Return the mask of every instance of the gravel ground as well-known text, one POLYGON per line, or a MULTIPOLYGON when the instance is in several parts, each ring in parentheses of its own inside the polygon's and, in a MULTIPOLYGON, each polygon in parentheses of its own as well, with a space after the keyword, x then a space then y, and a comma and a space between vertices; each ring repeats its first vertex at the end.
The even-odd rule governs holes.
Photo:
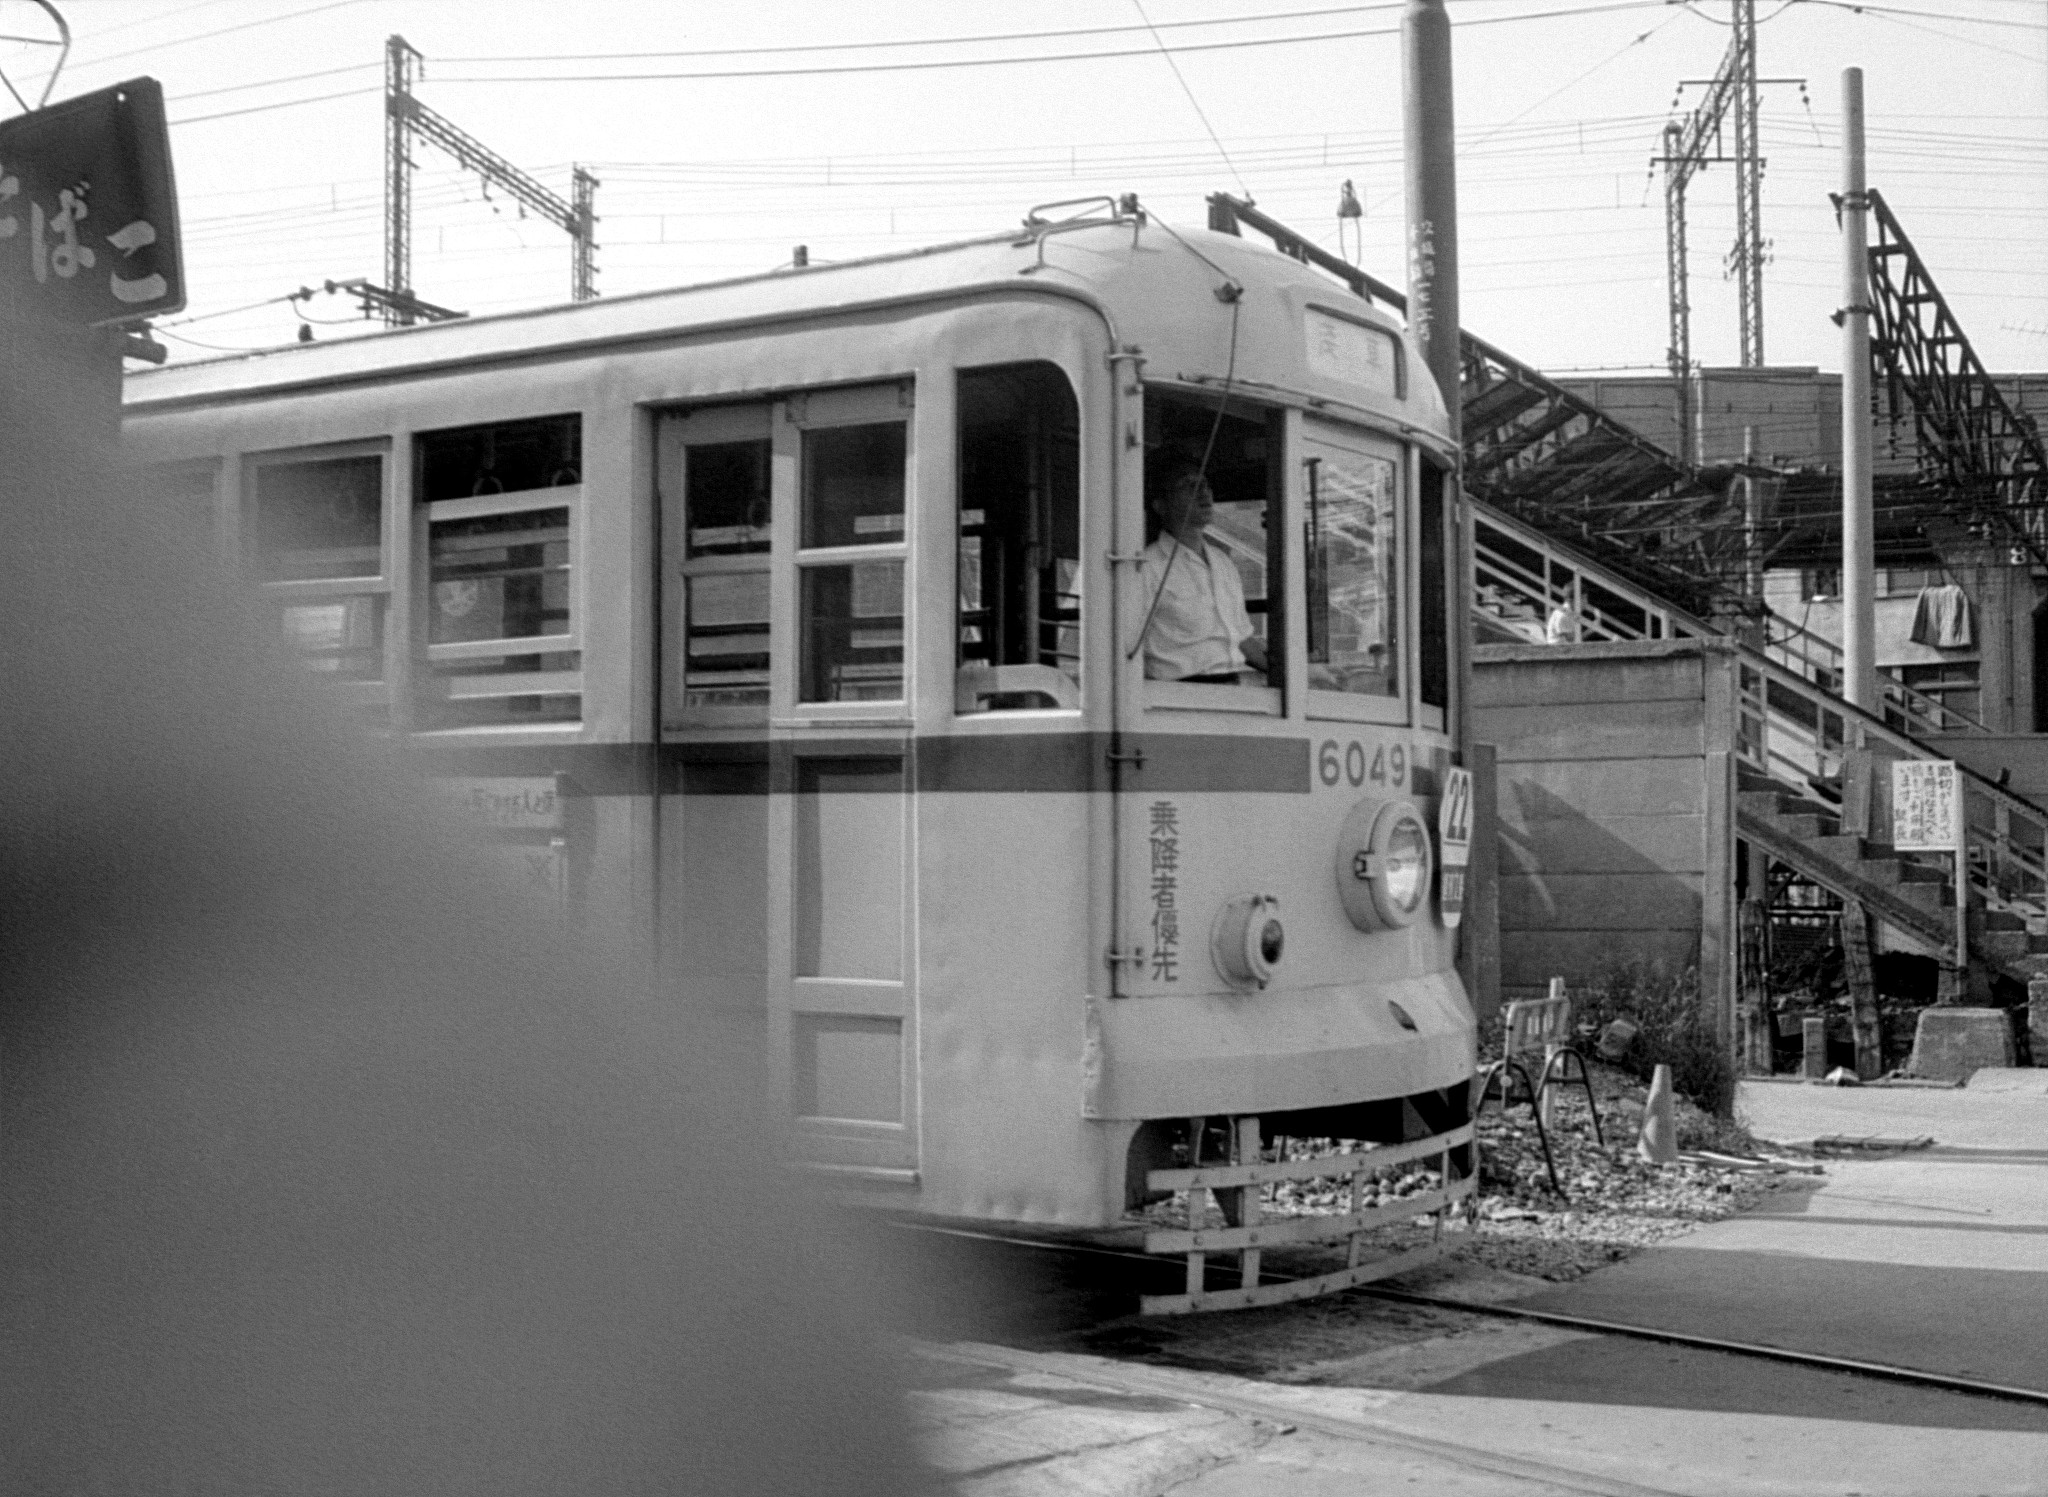
MULTIPOLYGON (((1778 1190, 1808 1188, 1808 1175, 1720 1166, 1697 1160, 1661 1167, 1644 1162, 1636 1151, 1648 1089, 1632 1077, 1595 1062, 1590 1071, 1605 1142, 1596 1139, 1584 1088, 1575 1085, 1555 1097, 1549 1143, 1563 1197, 1552 1190, 1531 1108, 1490 1103, 1477 1121, 1481 1181, 1474 1211, 1456 1213, 1442 1226, 1452 1257, 1474 1267, 1563 1282, 1627 1257, 1644 1246, 1746 1209, 1778 1190)), ((1748 1155, 1758 1147, 1741 1125, 1715 1119, 1681 1098, 1673 1105, 1680 1149, 1748 1155)), ((1311 1180, 1277 1185, 1264 1204, 1267 1216, 1340 1215, 1348 1209, 1349 1188, 1334 1180, 1311 1180)), ((1363 1204, 1389 1206, 1439 1184, 1435 1172, 1411 1166, 1369 1183, 1363 1204)), ((1433 1216, 1366 1234, 1370 1254, 1393 1253, 1419 1244, 1439 1229, 1433 1216)), ((1328 1249, 1269 1252, 1271 1268, 1306 1273, 1327 1269, 1328 1249)), ((1147 1226, 1186 1225, 1185 1194, 1146 1210, 1147 1226)), ((1328 1152, 1331 1140, 1289 1140, 1290 1157, 1328 1152)), ((1209 1223, 1220 1224, 1212 1204, 1209 1223)))
MULTIPOLYGON (((1489 1105, 1478 1122, 1482 1171, 1477 1216, 1456 1254, 1486 1267, 1557 1281, 1571 1280, 1702 1222, 1724 1219, 1785 1188, 1807 1188, 1810 1176, 1691 1163, 1660 1167, 1641 1161, 1637 1149, 1647 1090, 1640 1082, 1595 1063, 1592 1076, 1606 1143, 1596 1141, 1582 1088, 1556 1097, 1550 1143, 1565 1200, 1552 1193, 1530 1108, 1489 1105)), ((1744 1128, 1721 1123, 1679 1098, 1675 1104, 1679 1147, 1748 1155, 1757 1147, 1744 1128)))

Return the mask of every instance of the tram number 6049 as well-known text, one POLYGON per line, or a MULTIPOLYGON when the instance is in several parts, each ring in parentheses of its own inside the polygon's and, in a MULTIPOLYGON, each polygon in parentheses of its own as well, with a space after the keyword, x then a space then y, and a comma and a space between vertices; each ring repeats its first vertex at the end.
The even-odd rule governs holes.
POLYGON ((1317 768, 1322 784, 1333 787, 1343 782, 1357 788, 1369 781, 1399 787, 1404 786, 1408 765, 1408 752, 1403 744, 1380 744, 1373 747, 1369 760, 1366 746, 1356 739, 1342 745, 1336 740, 1324 740, 1317 750, 1317 768))

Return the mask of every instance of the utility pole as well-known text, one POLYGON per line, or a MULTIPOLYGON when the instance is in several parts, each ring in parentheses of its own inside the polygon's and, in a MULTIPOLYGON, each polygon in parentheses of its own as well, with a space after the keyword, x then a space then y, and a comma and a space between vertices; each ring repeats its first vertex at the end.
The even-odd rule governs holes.
POLYGON ((1404 121, 1408 250, 1408 324, 1424 360, 1438 384, 1456 439, 1460 429, 1462 372, 1450 24, 1442 0, 1409 0, 1402 24, 1404 67, 1404 121))
POLYGON ((418 100, 413 91, 421 54, 395 33, 387 41, 386 76, 386 281, 394 299, 384 315, 390 325, 410 325, 416 318, 404 302, 411 297, 411 141, 416 136, 438 146, 486 182, 504 188, 522 205, 564 230, 572 240, 572 298, 581 301, 596 297, 594 192, 600 181, 579 165, 572 172, 572 201, 567 201, 418 100))
POLYGON ((1877 711, 1874 648, 1874 515, 1873 511, 1870 328, 1871 305, 1867 245, 1868 200, 1865 181, 1863 79, 1859 67, 1843 70, 1843 191, 1841 203, 1843 305, 1838 317, 1842 330, 1843 598, 1843 695, 1848 702, 1867 711, 1877 711))

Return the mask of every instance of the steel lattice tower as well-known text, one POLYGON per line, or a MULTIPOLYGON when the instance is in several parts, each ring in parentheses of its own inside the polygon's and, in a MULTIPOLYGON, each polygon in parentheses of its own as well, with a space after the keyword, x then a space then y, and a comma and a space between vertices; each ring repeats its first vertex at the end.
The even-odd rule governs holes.
POLYGON ((421 55, 396 33, 387 40, 386 79, 386 204, 385 273, 390 299, 384 308, 385 321, 393 325, 410 325, 419 315, 411 285, 411 175, 414 164, 407 149, 415 135, 437 146, 489 184, 498 184, 522 204, 565 231, 572 240, 572 298, 581 301, 596 297, 594 193, 599 179, 579 165, 572 172, 572 201, 567 201, 418 100, 412 91, 421 55))
POLYGON ((1764 364, 1762 273, 1766 248, 1761 225, 1761 184, 1764 164, 1759 149, 1759 87, 1754 0, 1733 0, 1733 28, 1729 47, 1701 102, 1684 122, 1665 126, 1662 155, 1656 159, 1665 169, 1666 217, 1670 339, 1667 357, 1675 379, 1680 453, 1693 458, 1694 406, 1692 387, 1685 194, 1693 174, 1712 163, 1732 163, 1736 169, 1736 239, 1724 262, 1737 285, 1740 329, 1740 364, 1747 368, 1764 364), (1722 150, 1723 123, 1733 120, 1733 155, 1722 150))

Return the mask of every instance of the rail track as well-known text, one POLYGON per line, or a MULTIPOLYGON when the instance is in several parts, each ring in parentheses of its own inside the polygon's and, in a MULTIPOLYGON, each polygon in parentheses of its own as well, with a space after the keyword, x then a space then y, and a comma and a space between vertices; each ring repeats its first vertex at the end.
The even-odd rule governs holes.
MULTIPOLYGON (((1823 1372, 2048 1408, 2048 1391, 1922 1370, 1901 1365, 1827 1355, 1764 1344, 1500 1304, 1487 1304, 1366 1284, 1351 1292, 1392 1303, 1441 1311, 1544 1324, 1590 1334, 1615 1336, 1800 1366, 1823 1372)), ((900 1220, 893 1225, 909 1231, 1079 1257, 1116 1260, 1130 1267, 1142 1264, 1162 1272, 1177 1271, 1179 1264, 1153 1255, 1105 1246, 1049 1240, 900 1220)), ((1267 1277, 1283 1277, 1267 1269, 1267 1277)))

